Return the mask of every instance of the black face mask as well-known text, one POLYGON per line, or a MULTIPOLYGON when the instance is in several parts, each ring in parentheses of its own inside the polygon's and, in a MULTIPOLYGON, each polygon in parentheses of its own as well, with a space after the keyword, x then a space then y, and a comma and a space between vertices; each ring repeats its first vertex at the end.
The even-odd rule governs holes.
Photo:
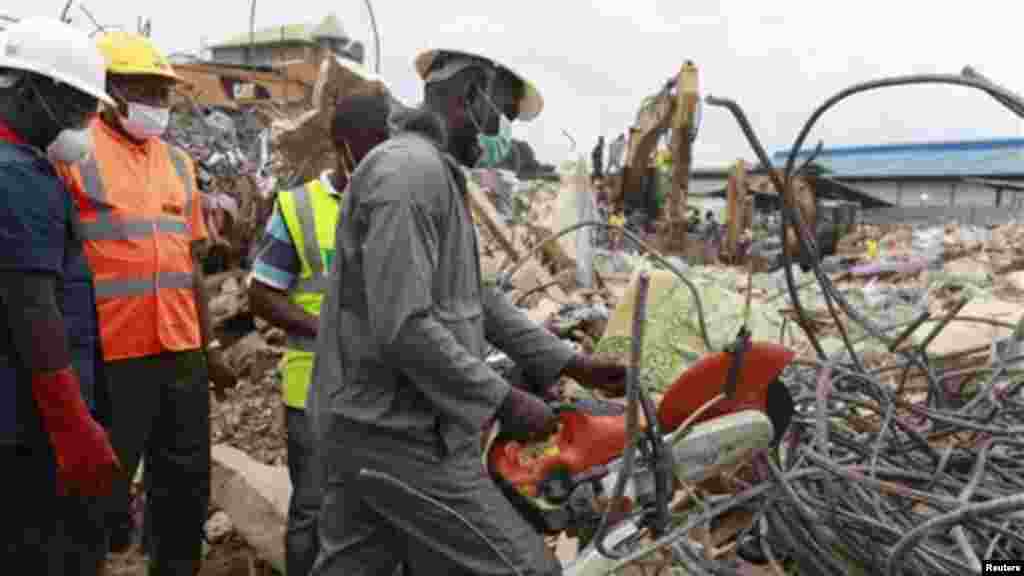
POLYGON ((52 82, 28 79, 28 86, 38 100, 41 107, 55 127, 57 132, 66 129, 77 129, 84 128, 97 113, 98 101, 93 97, 67 86, 52 82))

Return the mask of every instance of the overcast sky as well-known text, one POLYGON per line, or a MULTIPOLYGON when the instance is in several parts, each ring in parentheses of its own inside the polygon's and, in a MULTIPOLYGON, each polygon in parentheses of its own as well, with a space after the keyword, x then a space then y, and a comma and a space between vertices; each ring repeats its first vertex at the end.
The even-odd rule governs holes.
MULTIPOLYGON (((535 82, 547 102, 542 115, 530 124, 515 123, 516 135, 530 140, 542 161, 556 163, 569 157, 569 142, 561 130, 571 133, 587 156, 599 133, 611 138, 629 125, 642 98, 654 91, 689 58, 699 66, 702 93, 731 97, 743 105, 769 153, 789 147, 809 113, 826 98, 851 84, 883 76, 913 73, 957 73, 966 63, 1011 89, 1024 93, 1024 74, 1019 37, 1024 5, 1015 1, 887 0, 830 1, 676 0, 513 0, 508 2, 456 0, 372 0, 380 33, 382 73, 398 97, 408 104, 419 103, 423 91, 410 61, 424 47, 447 47, 477 52, 500 60, 535 82)), ((927 86, 885 89, 852 98, 826 114, 812 136, 830 146, 1020 136, 1023 124, 980 92, 959 87, 927 86)), ((137 17, 152 18, 152 37, 165 51, 198 51, 202 37, 214 42, 248 30, 249 0, 180 0, 168 2, 127 2, 123 0, 89 0, 83 3, 101 23, 135 29, 137 17)), ((350 36, 367 44, 367 61, 373 63, 372 34, 363 0, 332 2, 321 0, 256 1, 256 28, 321 19, 333 9, 350 36)), ((696 166, 717 166, 754 157, 731 116, 725 110, 708 108, 694 153, 696 166)), ((59 14, 65 0, 8 0, 0 11, 17 17, 59 14)), ((76 23, 88 27, 88 20, 75 8, 76 23)))

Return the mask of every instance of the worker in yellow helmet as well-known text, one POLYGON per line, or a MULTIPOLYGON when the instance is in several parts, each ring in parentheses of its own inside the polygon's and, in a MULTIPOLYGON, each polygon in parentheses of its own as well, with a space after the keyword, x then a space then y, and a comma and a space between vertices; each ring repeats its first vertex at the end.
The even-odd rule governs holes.
POLYGON ((108 65, 106 87, 117 105, 107 107, 90 125, 94 155, 78 165, 60 167, 80 211, 86 255, 95 274, 98 312, 106 382, 112 407, 112 443, 125 469, 115 488, 107 520, 112 550, 126 549, 132 536, 129 497, 130 482, 143 455, 147 471, 147 534, 152 535, 151 563, 155 572, 165 576, 194 576, 200 567, 201 535, 208 505, 210 476, 209 379, 222 386, 233 384, 232 375, 215 350, 211 350, 207 302, 196 250, 207 237, 193 163, 186 153, 160 140, 169 122, 171 90, 179 79, 163 54, 144 36, 119 31, 102 34, 95 40, 108 65))

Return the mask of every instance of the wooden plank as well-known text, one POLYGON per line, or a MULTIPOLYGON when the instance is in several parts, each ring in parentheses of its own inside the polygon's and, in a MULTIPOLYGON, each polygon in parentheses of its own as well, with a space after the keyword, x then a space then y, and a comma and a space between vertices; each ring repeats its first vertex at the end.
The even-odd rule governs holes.
POLYGON ((726 223, 727 227, 726 244, 726 253, 730 259, 734 257, 737 252, 741 223, 740 205, 739 198, 739 171, 741 170, 743 162, 739 159, 730 171, 727 182, 727 204, 726 223))
POLYGON ((472 210, 482 222, 498 243, 503 251, 514 261, 518 262, 522 257, 512 242, 510 230, 505 226, 495 208, 485 193, 483 189, 472 182, 467 182, 467 199, 472 210))
POLYGON ((727 227, 726 252, 732 260, 738 252, 738 243, 744 232, 752 224, 752 214, 748 215, 748 210, 753 210, 753 205, 748 203, 746 180, 746 164, 741 158, 735 164, 730 172, 727 191, 727 227))
MULTIPOLYGON (((510 239, 511 235, 509 230, 502 221, 496 209, 482 188, 468 181, 467 191, 468 189, 467 199, 472 210, 513 262, 519 262, 523 256, 516 248, 510 239)), ((545 291, 558 302, 568 302, 570 297, 556 284, 548 287, 545 291)), ((539 264, 536 268, 536 283, 541 284, 548 284, 552 282, 552 276, 539 264)))

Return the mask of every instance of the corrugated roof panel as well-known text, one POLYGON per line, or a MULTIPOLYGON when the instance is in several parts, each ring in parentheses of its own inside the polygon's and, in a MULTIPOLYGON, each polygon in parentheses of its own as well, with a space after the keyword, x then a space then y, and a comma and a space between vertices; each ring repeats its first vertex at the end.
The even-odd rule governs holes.
MULTIPOLYGON (((874 177, 943 176, 1024 175, 1024 139, 1001 139, 994 140, 865 146, 825 149, 814 160, 835 177, 874 177)), ((785 162, 789 151, 780 151, 773 155, 772 159, 778 166, 785 162)), ((798 159, 806 158, 810 151, 799 154, 798 159)))
MULTIPOLYGON (((256 30, 253 35, 252 42, 257 45, 292 41, 297 42, 310 42, 310 34, 317 24, 293 24, 256 30)), ((235 36, 223 42, 211 45, 210 48, 224 48, 250 45, 250 34, 246 32, 235 36)))

